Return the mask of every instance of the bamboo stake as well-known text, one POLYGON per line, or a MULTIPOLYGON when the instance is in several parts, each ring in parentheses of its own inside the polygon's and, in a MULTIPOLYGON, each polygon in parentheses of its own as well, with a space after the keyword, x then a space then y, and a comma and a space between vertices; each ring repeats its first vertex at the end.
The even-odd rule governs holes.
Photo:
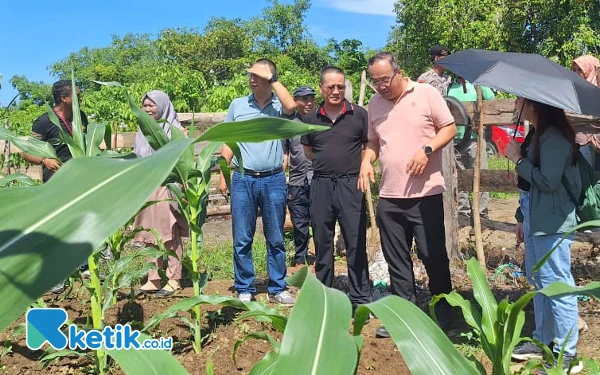
MULTIPOLYGON (((368 238, 367 254, 369 261, 373 260, 377 254, 379 250, 379 242, 378 229, 376 224, 376 220, 372 198, 372 193, 370 187, 370 183, 367 184, 366 196, 368 211, 369 211, 370 225, 371 232, 368 238)), ((358 105, 362 107, 364 105, 364 101, 366 90, 367 83, 366 76, 366 71, 363 70, 361 76, 361 84, 360 88, 358 105)))
POLYGON ((477 101, 476 110, 474 118, 478 133, 477 144, 477 149, 474 169, 472 214, 474 227, 477 257, 481 266, 486 270, 486 262, 483 247, 481 222, 480 213, 480 189, 481 167, 481 153, 483 149, 484 135, 484 127, 483 129, 484 120, 483 101, 481 88, 478 84, 476 87, 477 95, 477 101))

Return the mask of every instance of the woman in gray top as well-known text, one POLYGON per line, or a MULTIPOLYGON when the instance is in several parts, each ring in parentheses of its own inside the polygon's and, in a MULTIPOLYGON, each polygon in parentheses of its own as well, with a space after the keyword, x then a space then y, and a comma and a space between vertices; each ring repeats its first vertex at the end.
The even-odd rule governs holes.
MULTIPOLYGON (((518 98, 517 109, 523 107, 523 117, 531 122, 535 128, 535 134, 526 157, 522 157, 520 147, 513 139, 506 150, 507 157, 516 163, 516 170, 520 177, 530 183, 530 190, 528 196, 521 195, 520 203, 524 218, 522 231, 517 230, 518 241, 525 241, 525 266, 528 279, 537 290, 558 281, 573 286, 575 285, 571 270, 571 259, 570 246, 573 241, 571 236, 561 242, 547 261, 538 272, 533 272, 533 266, 558 244, 564 234, 577 224, 575 207, 568 195, 567 188, 577 197, 581 193, 581 180, 576 162, 579 150, 575 142, 575 132, 561 109, 527 99, 518 98)), ((565 344, 564 359, 565 371, 571 367, 570 375, 581 371, 582 365, 576 358, 576 346, 578 339, 578 309, 576 296, 566 296, 558 298, 550 298, 538 293, 534 298, 535 329, 532 338, 552 347, 556 357, 565 344)), ((542 350, 531 342, 525 342, 514 349, 513 358, 520 360, 542 357, 542 350)))

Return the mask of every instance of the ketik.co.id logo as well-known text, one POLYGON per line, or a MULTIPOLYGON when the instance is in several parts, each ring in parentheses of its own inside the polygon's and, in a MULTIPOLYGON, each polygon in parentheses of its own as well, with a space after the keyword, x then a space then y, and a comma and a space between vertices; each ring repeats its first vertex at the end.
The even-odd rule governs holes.
POLYGON ((115 328, 105 327, 102 331, 94 330, 79 330, 75 324, 68 325, 68 337, 61 330, 68 318, 66 311, 61 308, 33 308, 26 313, 26 341, 27 347, 33 350, 40 349, 47 341, 54 349, 61 350, 68 346, 70 350, 83 349, 90 349, 94 350, 103 349, 133 349, 144 350, 161 349, 172 350, 172 338, 147 339, 140 343, 138 339, 140 335, 139 331, 131 329, 130 325, 116 325, 115 328))

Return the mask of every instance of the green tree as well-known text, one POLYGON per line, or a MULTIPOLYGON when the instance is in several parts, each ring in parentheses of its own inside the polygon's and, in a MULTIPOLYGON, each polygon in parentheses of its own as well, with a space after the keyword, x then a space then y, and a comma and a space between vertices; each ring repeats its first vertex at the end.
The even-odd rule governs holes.
POLYGON ((294 0, 293 4, 283 4, 276 0, 268 0, 271 6, 263 9, 262 16, 254 19, 249 25, 253 30, 257 52, 265 54, 273 54, 279 52, 285 52, 291 47, 299 44, 303 41, 308 38, 304 25, 304 21, 311 4, 309 0, 294 0))
POLYGON ((586 53, 600 53, 600 4, 594 0, 484 0, 475 2, 464 0, 404 0, 396 2, 397 25, 393 29, 389 37, 387 48, 397 53, 404 71, 414 78, 430 67, 428 48, 437 44, 444 44, 454 51, 472 48, 542 54, 568 67, 573 58, 586 53))

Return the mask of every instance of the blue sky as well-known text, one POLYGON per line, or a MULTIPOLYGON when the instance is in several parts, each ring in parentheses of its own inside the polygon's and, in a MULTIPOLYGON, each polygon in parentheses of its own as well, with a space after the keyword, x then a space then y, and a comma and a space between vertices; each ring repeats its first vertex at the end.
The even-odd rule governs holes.
MULTIPOLYGON (((0 103, 6 106, 16 93, 8 81, 15 75, 24 75, 30 80, 51 83, 55 80, 49 74, 47 66, 86 46, 91 48, 109 46, 112 35, 122 36, 127 33, 150 33, 156 35, 161 29, 179 27, 195 27, 202 29, 212 16, 247 19, 260 15, 262 9, 268 5, 267 0, 232 0, 228 1, 174 0, 164 2, 151 0, 119 0, 87 1, 83 0, 37 1, 16 0, 3 3, 0 31, 0 73, 2 77, 0 93, 0 103)), ((319 44, 324 44, 329 38, 362 40, 364 46, 376 49, 385 45, 390 29, 396 23, 393 8, 394 0, 313 0, 305 21, 308 31, 319 44)), ((291 0, 281 0, 282 3, 291 3, 291 0)))

